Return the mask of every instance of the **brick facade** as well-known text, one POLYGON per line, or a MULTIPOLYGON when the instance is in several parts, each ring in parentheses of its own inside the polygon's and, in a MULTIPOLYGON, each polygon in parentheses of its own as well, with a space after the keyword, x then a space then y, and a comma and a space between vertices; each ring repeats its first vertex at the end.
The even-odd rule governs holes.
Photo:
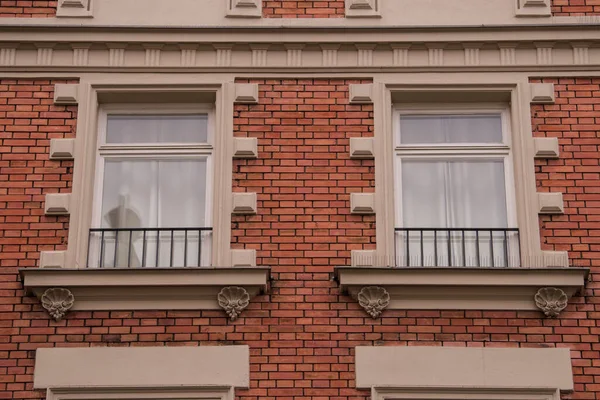
MULTIPOLYGON (((588 15, 586 16, 595 15, 600 16, 600 1, 596 0, 552 0, 552 14, 555 16, 579 16, 588 15)), ((583 19, 582 22, 589 23, 599 23, 600 19, 595 19, 589 20, 583 19)))
POLYGON ((0 17, 21 17, 25 18, 38 17, 54 17, 56 14, 57 0, 46 1, 34 0, 0 0, 0 17))
POLYGON ((560 137, 561 159, 535 162, 539 189, 565 193, 566 214, 541 218, 542 240, 546 249, 568 250, 573 264, 592 267, 592 275, 584 297, 574 297, 559 319, 542 319, 539 312, 491 311, 386 311, 381 319, 373 320, 350 298, 341 294, 332 277, 334 265, 348 265, 350 249, 375 248, 374 217, 349 215, 348 192, 374 190, 374 161, 348 159, 348 137, 373 135, 372 105, 348 105, 348 84, 359 80, 319 79, 260 79, 260 100, 258 105, 235 105, 234 135, 259 138, 259 160, 234 160, 234 191, 257 191, 259 215, 232 217, 232 247, 258 249, 258 264, 272 267, 271 294, 255 298, 237 322, 228 322, 221 311, 164 311, 72 312, 59 323, 50 320, 35 298, 24 296, 17 269, 36 266, 40 250, 65 249, 67 218, 43 216, 43 193, 70 190, 72 161, 48 161, 48 138, 74 135, 76 108, 52 105, 53 80, 0 80, 0 136, 2 195, 0 206, 0 399, 44 398, 43 391, 31 391, 35 348, 46 346, 178 346, 248 344, 251 349, 251 389, 235 392, 240 400, 334 399, 339 400, 368 399, 369 392, 354 389, 354 347, 358 345, 405 345, 521 347, 570 347, 576 390, 569 399, 600 399, 600 287, 597 282, 600 200, 600 131, 600 79, 544 79, 556 84, 557 100, 554 105, 532 106, 534 135, 560 137))
POLYGON ((344 0, 305 0, 299 1, 291 0, 263 0, 263 16, 271 18, 325 18, 344 17, 345 11, 345 4, 344 0))

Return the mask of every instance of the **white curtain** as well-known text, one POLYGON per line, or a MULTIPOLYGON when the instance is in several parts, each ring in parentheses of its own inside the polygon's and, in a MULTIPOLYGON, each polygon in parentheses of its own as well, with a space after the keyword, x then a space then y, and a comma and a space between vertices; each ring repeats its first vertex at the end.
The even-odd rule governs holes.
MULTIPOLYGON (((430 228, 429 231, 398 232, 396 237, 400 264, 414 266, 500 266, 513 265, 516 260, 511 253, 513 248, 518 248, 518 239, 514 233, 490 232, 491 228, 500 229, 508 227, 504 162, 503 158, 474 157, 456 158, 404 158, 398 156, 401 169, 401 208, 403 228, 430 228), (487 229, 486 231, 464 230, 444 231, 443 229, 487 229)), ((415 115, 401 117, 400 144, 487 143, 502 142, 502 133, 500 115, 415 115)))
MULTIPOLYGON (((140 159, 118 160, 107 159, 105 163, 102 205, 102 227, 115 229, 124 228, 194 228, 206 226, 206 159, 180 159, 154 160, 140 159)), ((198 231, 187 231, 179 230, 174 232, 166 231, 159 233, 155 231, 120 232, 118 236, 114 233, 105 233, 105 240, 102 267, 162 267, 198 265, 202 242, 202 238, 206 236, 198 231)))

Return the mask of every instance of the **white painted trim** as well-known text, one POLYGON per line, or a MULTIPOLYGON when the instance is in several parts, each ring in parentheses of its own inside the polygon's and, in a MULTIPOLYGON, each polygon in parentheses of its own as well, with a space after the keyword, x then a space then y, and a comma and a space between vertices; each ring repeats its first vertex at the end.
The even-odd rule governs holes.
POLYGON ((134 400, 150 399, 155 400, 164 400, 171 399, 176 400, 187 399, 226 400, 235 400, 234 391, 232 387, 224 387, 222 388, 211 386, 193 386, 171 387, 158 386, 153 388, 125 387, 109 388, 48 388, 46 395, 47 400, 96 400, 100 398, 104 400, 125 400, 129 399, 134 400))
POLYGON ((406 387, 378 387, 372 388, 371 395, 371 400, 413 399, 432 400, 455 400, 459 399, 470 400, 561 400, 560 391, 546 388, 513 388, 509 389, 503 388, 478 388, 480 387, 468 388, 434 387, 420 387, 408 386, 406 387))
MULTIPOLYGON (((212 199, 207 202, 207 207, 212 207, 213 226, 211 258, 212 265, 226 266, 230 264, 231 256, 230 252, 231 190, 233 142, 233 84, 214 76, 192 81, 179 77, 178 82, 163 76, 151 77, 141 86, 137 77, 130 75, 96 75, 92 77, 82 77, 80 84, 81 100, 78 109, 77 135, 75 141, 75 151, 77 155, 74 162, 73 196, 66 266, 70 268, 84 268, 86 264, 88 230, 91 226, 93 210, 92 200, 97 186, 91 177, 96 169, 98 133, 99 95, 124 92, 153 95, 164 93, 166 101, 173 98, 173 93, 214 93, 216 97, 215 107, 212 166, 213 173, 219 172, 219 179, 215 179, 213 183, 212 199)), ((173 148, 176 153, 184 150, 173 148)))
POLYGON ((34 389, 56 388, 103 388, 133 387, 143 389, 149 389, 157 387, 190 386, 206 386, 249 387, 249 348, 245 345, 238 346, 134 347, 123 348, 113 347, 71 348, 43 348, 36 351, 34 374, 34 389))
POLYGON ((574 387, 570 353, 569 348, 498 348, 407 346, 386 346, 382 347, 364 346, 356 346, 356 388, 401 387, 412 387, 435 392, 436 388, 473 389, 507 390, 528 388, 572 391, 574 387))

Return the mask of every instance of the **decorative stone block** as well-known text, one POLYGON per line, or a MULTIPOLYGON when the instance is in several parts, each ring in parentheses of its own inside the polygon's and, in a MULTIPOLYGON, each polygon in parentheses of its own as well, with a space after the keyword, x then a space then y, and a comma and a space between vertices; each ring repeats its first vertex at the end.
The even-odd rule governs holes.
POLYGON ((351 250, 351 266, 362 267, 369 267, 375 265, 375 250, 351 250))
POLYGON ((241 267, 256 266, 256 250, 252 249, 232 249, 231 254, 232 266, 237 267, 241 267))
POLYGON ((345 0, 345 17, 381 17, 379 9, 378 0, 345 0))
POLYGON ((541 289, 535 294, 534 299, 537 307, 549 318, 555 318, 559 316, 560 312, 566 308, 568 301, 568 296, 561 288, 547 287, 541 289))
POLYGON ((351 209, 351 214, 375 214, 375 197, 374 193, 351 193, 350 197, 351 209))
POLYGON ((541 137, 537 138, 534 138, 535 154, 535 158, 542 159, 552 158, 551 159, 559 158, 559 147, 558 138, 552 137, 541 137))
POLYGON ((516 15, 524 17, 551 17, 551 11, 550 0, 519 0, 516 15))
POLYGON ((257 193, 233 193, 233 205, 232 214, 257 214, 257 193))
POLYGON ((555 99, 554 88, 554 84, 550 83, 530 83, 531 99, 531 104, 550 104, 554 103, 555 99))
POLYGON ((59 0, 56 15, 58 17, 92 17, 91 5, 92 0, 59 0))
POLYGON ((258 103, 259 91, 258 84, 254 83, 235 83, 235 98, 234 102, 240 104, 254 104, 258 103))
POLYGON ((568 267, 569 263, 568 252, 564 251, 559 251, 543 250, 542 253, 542 267, 568 267))
POLYGON ((39 268, 65 268, 66 251, 41 251, 40 253, 40 257, 39 268))
POLYGON ((75 139, 50 139, 50 160, 72 160, 74 157, 74 151, 75 139))
POLYGON ((42 305, 53 319, 57 322, 61 321, 66 314, 73 306, 75 299, 71 291, 64 288, 48 288, 43 294, 40 299, 42 305))
POLYGON ((228 4, 226 17, 231 17, 262 18, 262 0, 225 0, 228 4))
POLYGON ((372 93, 373 89, 373 84, 349 84, 349 104, 368 104, 373 103, 373 97, 372 93))
POLYGON ((79 84, 55 84, 54 97, 54 104, 61 105, 74 105, 78 104, 78 92, 79 84))
POLYGON ((258 158, 258 142, 257 138, 249 137, 235 137, 234 140, 234 151, 233 158, 258 158))
POLYGON ((561 192, 552 192, 550 193, 537 193, 538 197, 539 211, 540 214, 563 214, 564 212, 563 196, 561 192))
POLYGON ((374 138, 369 137, 367 138, 350 138, 350 158, 355 159, 374 159, 374 138))
POLYGON ((219 305, 226 313, 229 317, 231 321, 235 321, 244 309, 249 305, 250 296, 245 288, 236 286, 224 287, 218 294, 217 299, 219 305))
POLYGON ((361 307, 374 319, 378 318, 380 316, 384 309, 388 307, 390 303, 390 296, 388 292, 385 288, 378 286, 368 286, 362 288, 358 294, 357 299, 361 307))
POLYGON ((71 193, 52 193, 50 194, 46 194, 45 199, 45 215, 68 215, 70 211, 70 203, 71 193))

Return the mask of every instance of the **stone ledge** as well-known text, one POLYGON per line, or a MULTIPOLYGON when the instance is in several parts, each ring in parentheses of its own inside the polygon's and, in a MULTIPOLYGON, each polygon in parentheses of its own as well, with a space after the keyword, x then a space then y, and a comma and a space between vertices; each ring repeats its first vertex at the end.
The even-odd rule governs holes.
POLYGON ((72 292, 75 299, 72 310, 198 310, 204 309, 220 310, 217 296, 223 287, 238 286, 244 288, 251 298, 266 291, 271 269, 265 267, 233 268, 202 267, 198 268, 107 269, 43 268, 25 268, 20 271, 26 293, 41 298, 45 291, 51 288, 65 288, 72 292))
POLYGON ((569 298, 584 287, 589 272, 588 268, 471 268, 467 267, 451 268, 445 267, 433 268, 429 267, 407 268, 377 267, 336 267, 335 275, 343 292, 347 293, 355 299, 364 287, 380 287, 385 289, 390 295, 388 309, 433 309, 522 310, 538 310, 533 297, 540 288, 553 287, 562 289, 569 298))

